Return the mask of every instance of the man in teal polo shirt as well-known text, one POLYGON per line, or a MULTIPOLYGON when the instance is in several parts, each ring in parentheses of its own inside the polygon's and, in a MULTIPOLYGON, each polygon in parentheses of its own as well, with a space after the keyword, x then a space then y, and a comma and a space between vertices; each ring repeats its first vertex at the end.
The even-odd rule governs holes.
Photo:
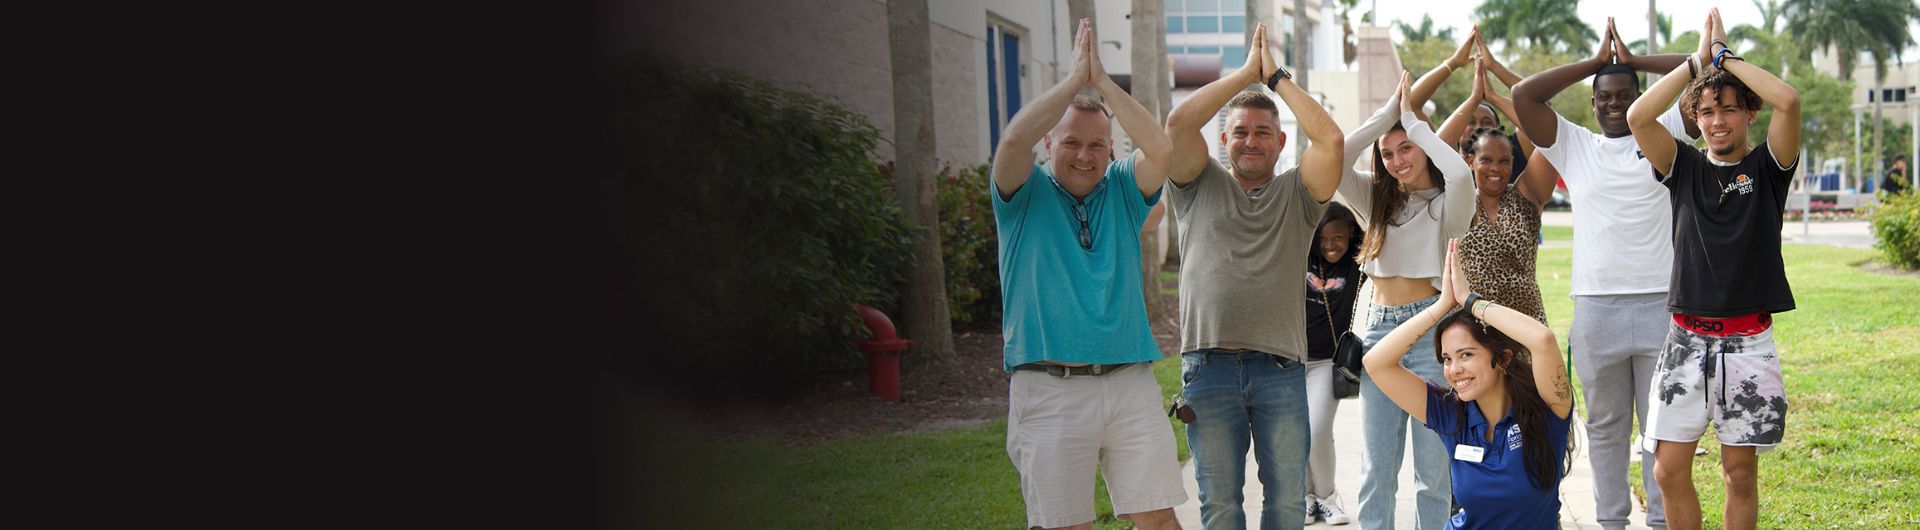
POLYGON ((1029 528, 1092 528, 1095 468, 1104 473, 1115 512, 1143 529, 1178 529, 1171 509, 1188 499, 1180 480, 1173 432, 1161 413, 1161 395, 1149 363, 1162 357, 1148 326, 1142 290, 1139 234, 1166 178, 1172 144, 1150 114, 1114 83, 1100 67, 1090 25, 1082 19, 1071 72, 1010 120, 991 171, 1003 298, 1004 368, 1011 373, 1007 442, 1008 454, 1020 475, 1029 528), (1117 120, 1139 149, 1115 161, 1111 125, 1117 120), (1114 106, 1111 120, 1102 104, 1075 95, 1088 85, 1114 106), (1046 165, 1035 165, 1034 144, 1043 143, 1050 159, 1046 165))

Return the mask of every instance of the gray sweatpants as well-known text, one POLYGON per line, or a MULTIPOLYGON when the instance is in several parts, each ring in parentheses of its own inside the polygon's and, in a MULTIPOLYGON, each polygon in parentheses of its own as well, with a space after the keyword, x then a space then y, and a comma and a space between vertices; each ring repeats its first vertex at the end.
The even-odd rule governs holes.
MULTIPOLYGON (((1649 388, 1672 318, 1667 308, 1667 292, 1618 295, 1586 295, 1574 297, 1574 315, 1569 332, 1569 343, 1574 369, 1581 382, 1588 413, 1589 456, 1595 479, 1596 521, 1605 529, 1619 529, 1628 525, 1634 501, 1627 479, 1635 418, 1645 425, 1649 388)), ((1646 526, 1656 529, 1666 528, 1660 490, 1653 476, 1654 453, 1641 451, 1641 479, 1648 495, 1646 526)))

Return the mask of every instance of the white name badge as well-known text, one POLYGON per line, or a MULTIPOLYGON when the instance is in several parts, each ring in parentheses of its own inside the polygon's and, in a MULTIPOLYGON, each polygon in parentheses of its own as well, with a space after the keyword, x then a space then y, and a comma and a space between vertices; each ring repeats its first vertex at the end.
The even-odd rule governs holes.
POLYGON ((1461 444, 1456 446, 1454 457, 1457 460, 1475 463, 1481 463, 1484 455, 1484 448, 1461 444))

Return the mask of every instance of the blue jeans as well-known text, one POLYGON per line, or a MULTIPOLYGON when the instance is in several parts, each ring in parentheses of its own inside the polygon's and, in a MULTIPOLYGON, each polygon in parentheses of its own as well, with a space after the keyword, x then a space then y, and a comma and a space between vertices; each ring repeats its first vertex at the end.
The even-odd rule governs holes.
POLYGON ((1204 529, 1245 529, 1244 496, 1246 457, 1251 442, 1264 494, 1261 516, 1263 529, 1302 529, 1309 433, 1304 366, 1298 362, 1262 352, 1203 349, 1183 354, 1183 397, 1197 417, 1187 428, 1189 446, 1194 460, 1204 529))
MULTIPOLYGON (((1451 450, 1430 430, 1423 425, 1425 418, 1414 419, 1384 395, 1370 377, 1363 377, 1360 390, 1366 454, 1362 464, 1363 481, 1359 493, 1358 521, 1364 530, 1395 528, 1396 497, 1399 475, 1411 422, 1416 480, 1418 484, 1416 530, 1439 530, 1445 527, 1451 504, 1450 466, 1451 450)), ((1438 295, 1409 304, 1389 307, 1369 305, 1363 342, 1369 350, 1395 328, 1437 301, 1438 295)), ((1441 368, 1434 356, 1434 332, 1428 329, 1400 360, 1402 365, 1429 382, 1445 386, 1441 368)))

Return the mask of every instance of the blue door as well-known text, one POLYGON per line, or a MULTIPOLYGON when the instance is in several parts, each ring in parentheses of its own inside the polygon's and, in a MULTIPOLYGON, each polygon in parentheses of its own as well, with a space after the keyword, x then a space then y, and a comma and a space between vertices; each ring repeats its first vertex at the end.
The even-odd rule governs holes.
POLYGON ((996 151, 1005 125, 1020 108, 1022 100, 1020 90, 1020 36, 1001 25, 989 23, 986 37, 987 56, 990 139, 990 152, 996 151))

